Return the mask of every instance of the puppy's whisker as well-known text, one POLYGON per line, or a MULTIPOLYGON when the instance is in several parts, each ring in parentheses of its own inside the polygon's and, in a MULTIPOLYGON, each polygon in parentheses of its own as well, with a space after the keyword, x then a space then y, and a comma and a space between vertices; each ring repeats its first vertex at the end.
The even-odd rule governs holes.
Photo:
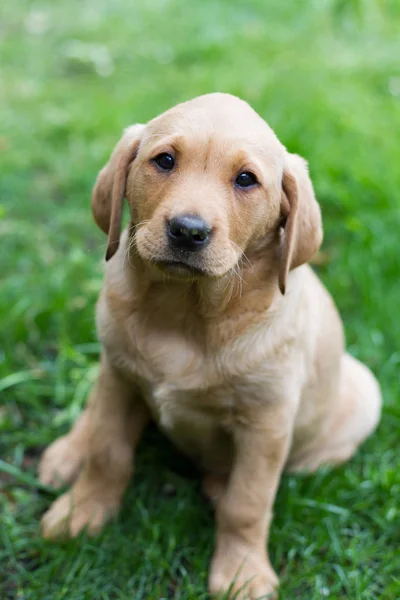
POLYGON ((230 243, 241 252, 239 261, 240 260, 242 259, 246 260, 246 261, 248 265, 252 272, 254 270, 254 266, 245 253, 240 247, 238 244, 237 244, 232 240, 230 240, 230 243))
POLYGON ((132 255, 140 256, 137 248, 136 241, 136 235, 134 234, 129 240, 129 241, 127 245, 125 255, 125 260, 129 261, 130 266, 134 267, 135 266, 132 261, 132 255))
POLYGON ((243 293, 243 284, 247 284, 246 283, 241 274, 240 267, 240 265, 238 264, 231 268, 232 273, 234 274, 234 278, 233 279, 236 284, 236 291, 235 298, 239 293, 239 297, 241 297, 243 293))
POLYGON ((243 251, 242 255, 242 259, 243 258, 247 261, 247 265, 248 264, 251 271, 254 271, 254 267, 252 263, 245 253, 243 251))
POLYGON ((237 282, 236 274, 234 268, 230 268, 227 274, 227 282, 223 290, 224 294, 229 288, 229 292, 225 301, 225 305, 227 305, 231 300, 233 296, 234 289, 237 282))
POLYGON ((150 220, 148 219, 144 220, 142 220, 142 221, 136 224, 132 224, 132 229, 136 232, 138 228, 150 222, 150 220))
POLYGON ((230 282, 231 286, 230 295, 230 299, 237 296, 241 297, 243 293, 243 284, 246 283, 241 275, 239 263, 230 269, 229 272, 231 275, 230 282))

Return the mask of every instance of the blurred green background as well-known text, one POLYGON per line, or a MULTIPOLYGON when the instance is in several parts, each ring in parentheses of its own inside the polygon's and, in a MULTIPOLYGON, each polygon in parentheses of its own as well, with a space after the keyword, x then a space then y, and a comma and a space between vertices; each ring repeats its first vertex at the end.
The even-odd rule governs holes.
POLYGON ((312 477, 284 477, 278 497, 270 544, 272 562, 282 581, 281 599, 400 599, 400 413, 399 400, 400 338, 399 297, 400 165, 400 3, 396 0, 289 0, 285 1, 83 0, 3 1, 0 8, 0 504, 0 598, 29 600, 206 599, 207 565, 213 548, 213 517, 186 462, 154 430, 148 434, 139 453, 137 473, 121 514, 97 540, 79 539, 60 548, 41 541, 38 521, 53 495, 38 486, 34 469, 41 449, 68 428, 80 410, 96 373, 98 350, 94 326, 94 305, 101 283, 105 238, 93 224, 89 204, 92 183, 125 125, 145 121, 178 102, 211 91, 226 91, 243 97, 269 122, 287 148, 306 157, 325 219, 325 240, 318 272, 334 296, 344 319, 349 349, 373 369, 384 387, 385 407, 381 428, 346 467, 325 470, 312 477))

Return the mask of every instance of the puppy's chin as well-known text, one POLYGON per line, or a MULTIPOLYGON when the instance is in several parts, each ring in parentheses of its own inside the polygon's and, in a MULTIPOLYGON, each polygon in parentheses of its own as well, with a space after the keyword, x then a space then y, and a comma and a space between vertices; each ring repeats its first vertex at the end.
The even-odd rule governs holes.
POLYGON ((223 269, 219 264, 217 270, 206 264, 197 264, 174 257, 145 257, 139 253, 142 265, 152 280, 167 280, 179 282, 209 281, 214 281, 222 279, 226 274, 233 269, 229 267, 223 269))
POLYGON ((182 261, 171 259, 165 259, 163 260, 159 260, 152 263, 155 267, 170 278, 182 280, 192 280, 197 278, 212 277, 212 275, 202 268, 182 261))

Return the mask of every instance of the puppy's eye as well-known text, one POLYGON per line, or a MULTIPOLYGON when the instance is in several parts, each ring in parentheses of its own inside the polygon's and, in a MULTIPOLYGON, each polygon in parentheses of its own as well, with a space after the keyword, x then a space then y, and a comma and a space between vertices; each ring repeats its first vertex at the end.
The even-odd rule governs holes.
POLYGON ((170 171, 173 169, 175 162, 173 156, 167 153, 160 153, 160 154, 156 156, 153 160, 153 162, 155 162, 159 168, 165 171, 170 171))
POLYGON ((253 186, 257 184, 258 182, 256 176, 252 173, 248 171, 244 171, 238 175, 235 181, 235 183, 238 187, 243 188, 248 188, 253 186))

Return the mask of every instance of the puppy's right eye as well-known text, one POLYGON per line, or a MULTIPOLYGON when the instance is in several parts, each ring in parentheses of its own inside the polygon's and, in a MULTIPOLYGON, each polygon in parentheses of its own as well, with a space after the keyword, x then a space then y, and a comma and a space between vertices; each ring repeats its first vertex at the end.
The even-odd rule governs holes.
POLYGON ((160 154, 153 158, 153 162, 161 169, 165 171, 170 171, 173 169, 175 162, 173 156, 167 153, 160 153, 160 154))

